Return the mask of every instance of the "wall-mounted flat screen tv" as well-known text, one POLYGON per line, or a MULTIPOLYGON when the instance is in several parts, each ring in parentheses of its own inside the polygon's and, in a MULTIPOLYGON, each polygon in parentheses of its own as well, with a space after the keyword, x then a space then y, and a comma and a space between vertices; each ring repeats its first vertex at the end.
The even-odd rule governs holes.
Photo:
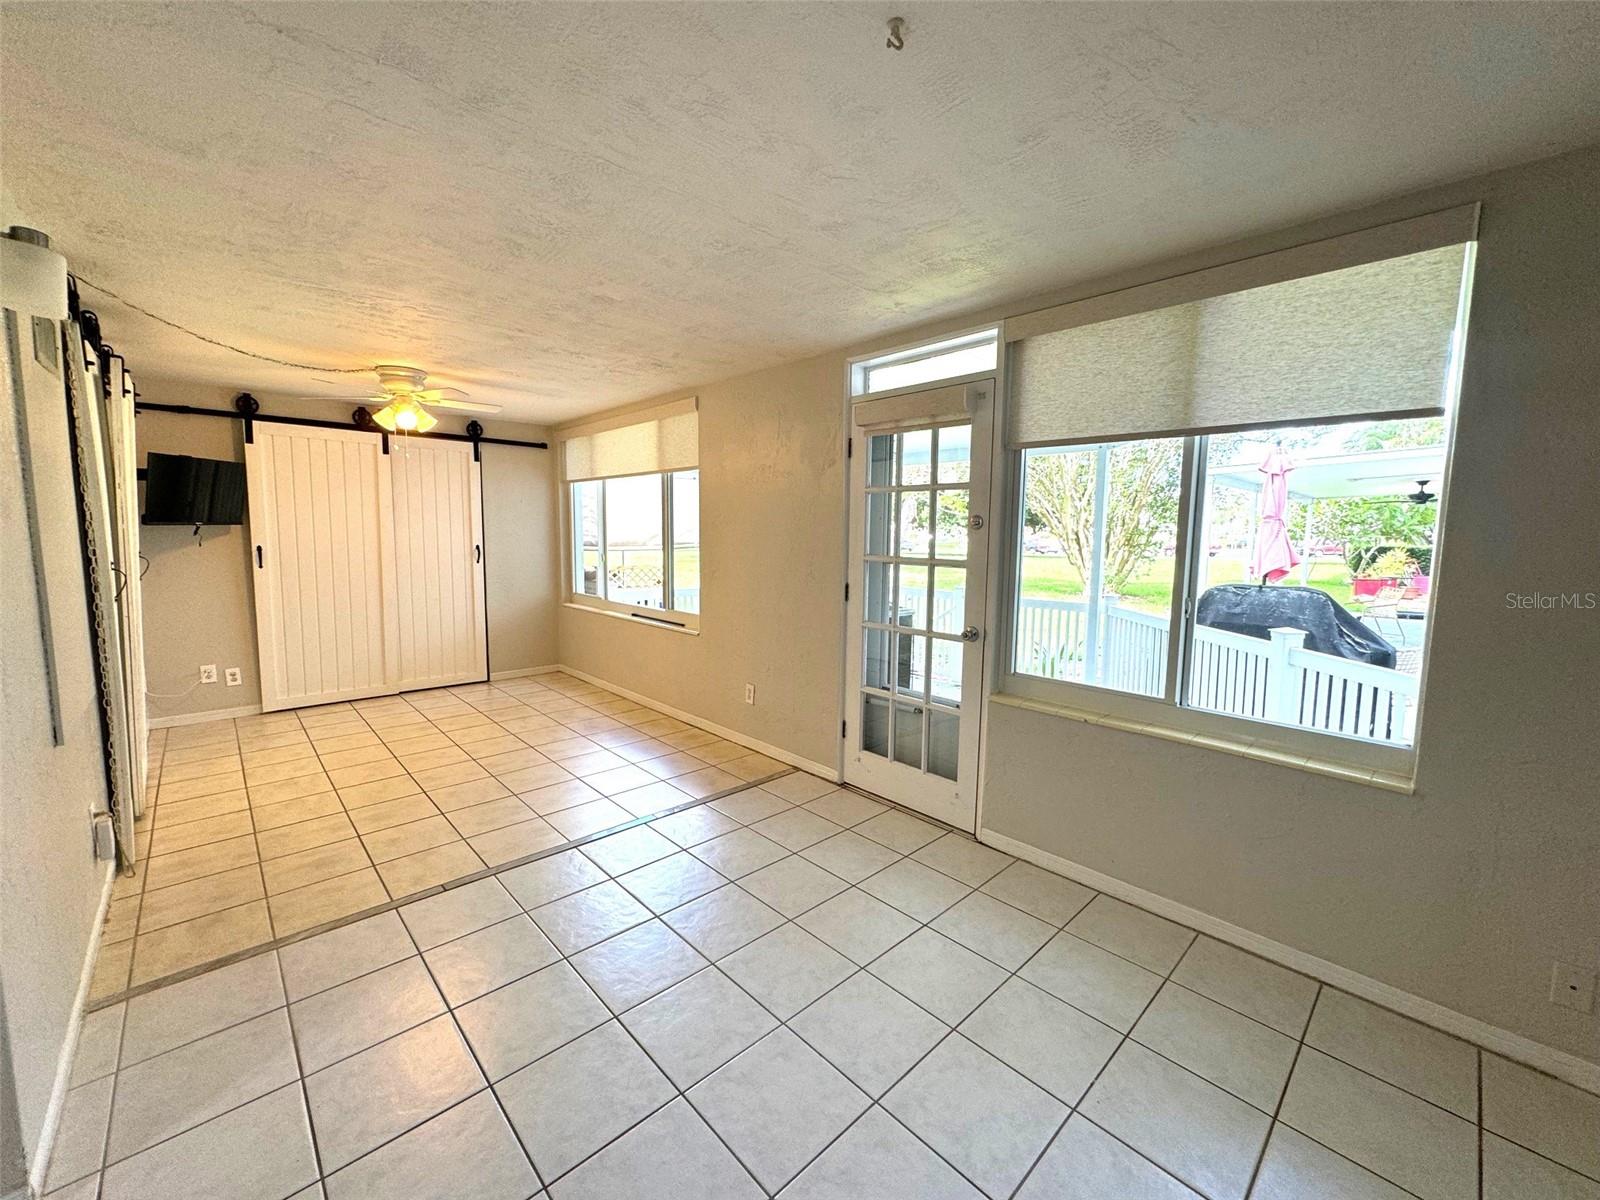
POLYGON ((143 521, 144 525, 236 525, 242 523, 245 497, 245 472, 243 463, 151 452, 148 456, 143 521))

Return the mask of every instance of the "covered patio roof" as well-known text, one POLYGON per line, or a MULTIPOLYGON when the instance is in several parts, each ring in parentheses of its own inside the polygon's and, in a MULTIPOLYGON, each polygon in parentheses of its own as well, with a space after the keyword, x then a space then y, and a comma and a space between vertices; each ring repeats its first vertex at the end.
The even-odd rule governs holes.
MULTIPOLYGON (((1418 481, 1429 481, 1429 491, 1438 492, 1444 471, 1444 447, 1432 447, 1371 451, 1301 458, 1292 451, 1285 451, 1295 467, 1288 475, 1289 497, 1303 501, 1357 497, 1402 496, 1417 489, 1418 481)), ((1263 453, 1251 459, 1207 472, 1209 481, 1247 491, 1258 491, 1263 478, 1258 469, 1263 453)))

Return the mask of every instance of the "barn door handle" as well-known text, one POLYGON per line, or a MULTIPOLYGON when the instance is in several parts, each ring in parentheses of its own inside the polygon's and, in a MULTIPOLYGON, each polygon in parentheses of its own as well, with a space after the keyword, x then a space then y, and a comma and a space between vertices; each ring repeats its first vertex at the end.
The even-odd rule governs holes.
POLYGON ((263 565, 263 553, 262 546, 258 544, 255 548, 255 556, 258 569, 260 569, 263 565))
POLYGON ((475 563, 481 563, 482 558, 481 551, 481 544, 475 544, 474 551, 475 549, 475 563))

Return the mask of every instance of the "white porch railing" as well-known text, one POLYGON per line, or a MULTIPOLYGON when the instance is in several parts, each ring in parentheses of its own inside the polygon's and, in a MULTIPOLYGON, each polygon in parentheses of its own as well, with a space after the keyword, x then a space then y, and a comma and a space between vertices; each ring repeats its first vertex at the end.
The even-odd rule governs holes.
MULTIPOLYGON (((1190 671, 1188 704, 1209 710, 1403 745, 1413 742, 1418 678, 1403 672, 1305 649, 1303 631, 1278 628, 1265 640, 1198 625, 1190 671)), ((1089 662, 1088 602, 1025 599, 1019 608, 1015 640, 1018 672, 1078 682, 1087 682, 1156 697, 1164 690, 1169 623, 1163 617, 1116 605, 1110 596, 1101 607, 1102 621, 1093 662, 1089 662)))

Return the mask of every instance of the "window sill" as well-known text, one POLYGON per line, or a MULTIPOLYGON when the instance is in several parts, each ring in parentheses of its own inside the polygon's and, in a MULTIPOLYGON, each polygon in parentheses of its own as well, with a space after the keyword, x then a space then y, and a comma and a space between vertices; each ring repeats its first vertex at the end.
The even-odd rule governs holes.
POLYGON ((667 621, 634 616, 626 612, 616 611, 570 600, 563 603, 563 607, 598 616, 623 621, 634 627, 650 628, 670 633, 699 637, 700 629, 674 624, 667 621))
POLYGON ((1054 716, 1216 751, 1406 795, 1415 794, 1414 774, 1362 767, 1295 753, 1260 744, 1249 738, 1229 738, 1151 723, 1011 694, 995 693, 989 698, 992 703, 1054 716))

